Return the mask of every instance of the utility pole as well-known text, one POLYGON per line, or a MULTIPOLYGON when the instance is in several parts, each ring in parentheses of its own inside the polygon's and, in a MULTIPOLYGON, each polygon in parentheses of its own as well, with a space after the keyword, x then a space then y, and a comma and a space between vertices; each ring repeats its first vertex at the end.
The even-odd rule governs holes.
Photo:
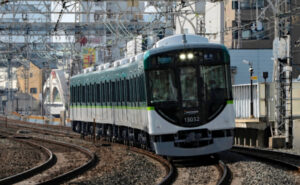
POLYGON ((237 16, 238 32, 238 39, 236 47, 238 49, 242 48, 241 47, 241 40, 242 34, 241 19, 241 4, 240 0, 238 0, 238 5, 237 16))
POLYGON ((274 129, 271 130, 273 138, 284 138, 285 142, 285 147, 292 147, 292 140, 293 136, 292 131, 293 124, 292 111, 292 74, 291 47, 290 31, 291 17, 282 17, 281 15, 285 14, 291 10, 291 2, 286 0, 282 1, 276 0, 274 5, 271 0, 267 0, 273 9, 274 17, 274 36, 273 49, 274 59, 273 78, 273 82, 275 82, 275 103, 276 107, 274 129))

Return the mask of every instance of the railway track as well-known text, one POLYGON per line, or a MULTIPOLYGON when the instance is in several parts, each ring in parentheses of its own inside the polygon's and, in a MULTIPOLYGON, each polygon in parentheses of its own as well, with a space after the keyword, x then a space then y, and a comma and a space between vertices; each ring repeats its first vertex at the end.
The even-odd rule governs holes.
POLYGON ((9 136, 5 134, 1 134, 1 137, 13 140, 19 142, 27 144, 39 150, 47 156, 47 160, 45 161, 41 164, 34 167, 30 169, 14 175, 1 179, 0 180, 0 184, 11 184, 16 183, 32 176, 37 173, 46 169, 52 166, 55 162, 55 157, 51 150, 42 146, 29 141, 26 141, 26 139, 20 139, 22 138, 17 139, 9 136))
MULTIPOLYGON (((75 138, 79 138, 80 136, 79 134, 75 134, 71 132, 69 132, 69 128, 67 128, 59 126, 48 126, 45 128, 40 125, 37 124, 20 121, 14 122, 16 121, 11 119, 5 120, 6 119, 2 117, 1 116, 0 121, 2 120, 2 124, 9 123, 8 127, 14 129, 23 128, 33 131, 37 133, 42 133, 48 135, 53 135, 57 136, 75 138)), ((134 147, 126 146, 127 145, 117 144, 136 153, 138 153, 142 155, 145 155, 157 161, 163 165, 165 169, 166 173, 164 178, 163 179, 159 184, 163 185, 166 184, 170 184, 175 181, 176 175, 176 169, 171 162, 160 156, 156 155, 149 151, 134 147)), ((220 160, 221 161, 218 161, 216 165, 220 173, 221 174, 222 174, 217 183, 219 185, 230 184, 231 177, 231 173, 225 163, 220 160)), ((50 184, 60 182, 58 181, 48 181, 44 183, 46 184, 50 184)), ((108 142, 111 144, 116 144, 118 143, 108 142)), ((90 137, 89 141, 93 141, 90 137)), ((67 179, 65 176, 63 179, 67 179)))
POLYGON ((43 164, 21 173, 0 180, 0 184, 9 184, 14 183, 25 184, 58 184, 62 182, 70 179, 86 171, 96 163, 96 156, 91 152, 87 149, 79 146, 62 142, 39 138, 34 137, 14 136, 10 133, 6 133, 10 137, 21 142, 25 142, 36 146, 48 152, 49 157, 47 161, 43 164), (86 161, 82 162, 82 159, 74 158, 77 161, 79 161, 84 164, 77 165, 79 164, 74 165, 71 163, 75 161, 72 161, 68 164, 66 159, 71 156, 74 157, 76 152, 81 153, 80 155, 76 154, 81 158, 83 155, 86 156, 86 161))
POLYGON ((230 170, 227 166, 223 161, 219 160, 218 163, 219 169, 222 175, 220 179, 218 181, 217 185, 229 185, 231 183, 232 175, 230 170))
POLYGON ((5 118, 7 117, 0 116, 0 122, 4 127, 9 128, 19 128, 30 129, 30 130, 38 133, 49 134, 57 136, 64 137, 79 138, 80 136, 80 134, 74 133, 71 129, 70 127, 61 126, 55 125, 44 125, 33 123, 18 120, 10 119, 5 118))
POLYGON ((230 170, 226 164, 226 163, 221 160, 215 155, 212 155, 208 156, 202 156, 180 159, 182 158, 175 158, 174 161, 174 165, 179 172, 178 182, 175 182, 175 184, 208 184, 227 185, 231 183, 232 175, 230 170), (184 176, 184 174, 200 174, 202 175, 204 180, 200 181, 195 181, 194 177, 191 177, 192 181, 186 179, 189 179, 191 179, 184 176), (218 173, 213 173, 213 169, 217 169, 218 173), (207 176, 211 176, 209 178, 205 177, 207 176), (181 175, 179 174, 182 173, 181 175))
POLYGON ((246 155, 258 158, 279 164, 283 165, 293 170, 300 172, 300 156, 298 155, 290 154, 276 151, 272 151, 264 149, 252 148, 248 147, 244 147, 234 146, 231 151, 245 155, 246 155))
MULTIPOLYGON (((40 125, 34 124, 27 124, 27 122, 21 122, 15 123, 14 120, 9 119, 7 121, 8 124, 7 129, 15 129, 13 130, 24 129, 31 131, 30 132, 35 131, 33 132, 40 133, 50 135, 60 136, 61 137, 80 138, 79 134, 70 133, 65 131, 59 131, 57 132, 58 127, 55 126, 47 128, 40 127, 40 125), (38 126, 36 127, 33 126, 38 126)), ((164 166, 166 172, 165 176, 161 182, 159 184, 163 185, 166 184, 170 184, 173 180, 174 182, 175 175, 175 171, 173 165, 167 160, 160 156, 154 154, 150 152, 139 148, 133 147, 111 142, 108 143, 112 144, 116 144, 133 152, 143 155, 147 156, 157 161, 164 166)), ((4 121, 2 117, 2 124, 6 123, 6 119, 4 121)), ((89 137, 88 141, 92 141, 91 137, 90 139, 89 137)), ((53 183, 52 181, 50 184, 53 183)))

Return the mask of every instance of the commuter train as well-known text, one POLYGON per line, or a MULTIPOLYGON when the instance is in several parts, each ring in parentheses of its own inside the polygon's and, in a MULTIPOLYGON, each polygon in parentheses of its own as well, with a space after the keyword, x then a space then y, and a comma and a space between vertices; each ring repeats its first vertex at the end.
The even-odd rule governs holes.
POLYGON ((90 135, 95 134, 99 137, 103 137, 125 143, 149 148, 157 154, 170 157, 207 155, 230 149, 233 143, 234 115, 230 71, 230 59, 228 51, 223 45, 209 43, 206 38, 195 35, 187 35, 183 34, 167 37, 156 43, 153 48, 135 56, 116 61, 111 64, 104 64, 91 69, 85 69, 84 73, 72 77, 70 83, 71 102, 70 109, 70 114, 73 130, 84 135, 90 135))

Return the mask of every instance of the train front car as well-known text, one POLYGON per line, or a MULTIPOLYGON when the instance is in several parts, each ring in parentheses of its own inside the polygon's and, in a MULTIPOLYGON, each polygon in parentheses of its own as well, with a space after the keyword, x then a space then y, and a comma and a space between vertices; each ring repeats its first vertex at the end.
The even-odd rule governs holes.
POLYGON ((211 154, 230 149, 233 142, 234 116, 230 72, 230 59, 227 49, 222 45, 206 43, 204 38, 192 35, 178 35, 166 39, 157 44, 158 47, 147 51, 144 57, 144 66, 146 75, 147 97, 147 101, 150 108, 148 112, 149 124, 149 132, 152 141, 153 147, 157 154, 168 156, 194 156, 211 154))

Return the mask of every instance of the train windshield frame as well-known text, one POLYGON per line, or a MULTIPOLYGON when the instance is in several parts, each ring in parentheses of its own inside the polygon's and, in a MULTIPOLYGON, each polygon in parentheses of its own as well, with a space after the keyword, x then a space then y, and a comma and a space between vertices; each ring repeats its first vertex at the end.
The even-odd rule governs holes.
POLYGON ((198 126, 207 123, 219 114, 225 107, 227 100, 232 100, 230 76, 230 64, 223 49, 187 49, 183 50, 180 50, 162 53, 150 56, 147 61, 149 65, 146 71, 146 77, 148 97, 148 105, 153 106, 158 113, 163 117, 174 124, 186 127, 198 126))

